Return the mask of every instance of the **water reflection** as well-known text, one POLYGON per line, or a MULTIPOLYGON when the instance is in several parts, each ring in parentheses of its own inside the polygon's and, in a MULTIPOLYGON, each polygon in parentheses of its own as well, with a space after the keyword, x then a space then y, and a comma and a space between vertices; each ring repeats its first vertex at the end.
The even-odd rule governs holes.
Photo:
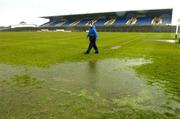
POLYGON ((96 88, 96 84, 98 80, 97 75, 97 61, 95 60, 91 60, 88 62, 88 66, 87 64, 88 70, 87 68, 88 73, 87 74, 89 75, 85 75, 88 77, 85 79, 83 80, 87 80, 87 88, 91 91, 95 90, 96 88))

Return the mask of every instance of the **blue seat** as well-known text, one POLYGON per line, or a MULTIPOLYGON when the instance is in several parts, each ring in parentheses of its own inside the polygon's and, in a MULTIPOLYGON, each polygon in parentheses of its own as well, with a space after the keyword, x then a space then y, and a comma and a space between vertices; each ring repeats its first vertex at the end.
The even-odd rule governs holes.
POLYGON ((98 19, 94 24, 94 25, 99 26, 103 26, 104 24, 107 20, 105 19, 98 19))
POLYGON ((59 23, 59 21, 55 21, 51 23, 50 26, 54 26, 59 23))
POLYGON ((127 20, 128 19, 123 18, 119 18, 112 24, 115 25, 121 25, 126 24, 127 20))
POLYGON ((76 21, 72 19, 68 19, 63 25, 64 26, 68 26, 72 23, 76 21))
POLYGON ((152 18, 144 17, 140 18, 137 18, 137 23, 135 24, 140 25, 150 25, 152 20, 152 18))
POLYGON ((40 26, 50 27, 55 25, 58 21, 52 21, 54 20, 50 21, 40 26))
POLYGON ((147 23, 147 18, 138 18, 137 21, 137 25, 146 25, 147 23))
POLYGON ((81 26, 85 26, 86 24, 87 22, 88 24, 88 21, 92 20, 90 19, 82 19, 79 24, 76 25, 81 26))

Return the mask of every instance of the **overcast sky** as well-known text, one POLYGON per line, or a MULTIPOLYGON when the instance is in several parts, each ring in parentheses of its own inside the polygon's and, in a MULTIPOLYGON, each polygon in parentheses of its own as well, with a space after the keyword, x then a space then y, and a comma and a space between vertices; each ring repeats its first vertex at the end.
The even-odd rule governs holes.
POLYGON ((40 25, 47 21, 46 19, 38 18, 41 16, 61 15, 68 14, 76 14, 84 13, 103 12, 118 11, 133 10, 138 10, 157 9, 168 8, 172 8, 174 9, 173 14, 173 23, 174 25, 179 17, 180 19, 180 0, 0 0, 0 26, 5 26, 18 24, 19 22, 24 21, 28 23, 32 23, 40 25))

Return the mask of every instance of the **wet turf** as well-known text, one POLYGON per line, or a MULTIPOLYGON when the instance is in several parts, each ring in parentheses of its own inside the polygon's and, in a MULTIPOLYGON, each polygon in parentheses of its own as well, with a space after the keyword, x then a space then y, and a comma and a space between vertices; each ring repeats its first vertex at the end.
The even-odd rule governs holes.
POLYGON ((180 83, 180 54, 180 45, 163 42, 157 42, 156 39, 172 39, 172 34, 129 33, 100 33, 100 38, 98 42, 101 54, 97 55, 92 52, 90 55, 83 55, 88 43, 85 39, 85 33, 0 33, 0 108, 0 119, 57 119, 61 118, 68 119, 124 119, 153 119, 179 118, 180 108, 180 91, 179 87, 180 83), (115 46, 121 46, 117 49, 111 49, 115 46))

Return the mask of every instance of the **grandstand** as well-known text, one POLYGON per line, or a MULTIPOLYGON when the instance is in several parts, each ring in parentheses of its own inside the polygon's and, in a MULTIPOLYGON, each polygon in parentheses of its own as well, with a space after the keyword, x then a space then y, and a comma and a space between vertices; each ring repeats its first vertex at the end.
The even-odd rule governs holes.
POLYGON ((68 15, 52 16, 42 17, 40 18, 45 18, 50 20, 48 22, 41 25, 40 27, 63 27, 82 26, 87 26, 91 23, 92 23, 97 26, 110 26, 129 25, 167 25, 171 24, 172 18, 172 9, 158 9, 154 10, 147 10, 129 11, 113 12, 99 13, 81 14, 68 15))

